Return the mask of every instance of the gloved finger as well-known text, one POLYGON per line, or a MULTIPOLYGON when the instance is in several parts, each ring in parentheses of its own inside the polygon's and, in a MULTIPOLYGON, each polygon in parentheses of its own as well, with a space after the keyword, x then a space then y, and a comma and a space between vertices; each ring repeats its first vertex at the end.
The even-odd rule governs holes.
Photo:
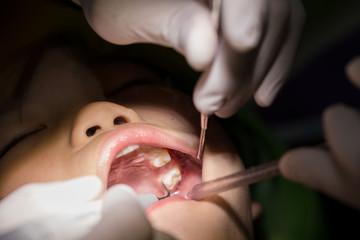
POLYGON ((104 198, 102 217, 100 221, 88 235, 83 239, 102 239, 106 240, 115 239, 151 239, 152 235, 152 228, 145 215, 141 206, 137 201, 135 192, 129 187, 125 185, 115 185, 108 190, 104 198))
POLYGON ((351 82, 360 89, 360 56, 357 56, 348 63, 346 67, 346 73, 351 82))
POLYGON ((131 1, 125 0, 103 1, 83 0, 80 1, 86 17, 89 23, 92 27, 101 37, 110 42, 117 44, 127 44, 139 42, 155 43, 171 47, 184 54, 189 64, 194 68, 200 70, 209 64, 212 60, 217 47, 217 32, 214 25, 211 20, 208 8, 204 5, 196 1, 179 1, 157 0, 150 1, 136 0, 131 1))
POLYGON ((53 214, 64 214, 68 213, 72 215, 80 214, 92 211, 97 211, 99 205, 97 201, 87 202, 98 196, 102 189, 102 182, 97 176, 87 176, 61 182, 39 183, 29 184, 22 187, 13 192, 1 201, 0 208, 0 232, 4 232, 31 221, 53 214), (14 214, 14 210, 16 212, 22 214, 14 214))
POLYGON ((288 152, 283 156, 281 157, 279 165, 280 171, 282 175, 289 179, 306 185, 314 189, 320 190, 328 193, 333 191, 334 189, 341 190, 341 185, 339 181, 339 177, 331 156, 325 149, 313 147, 304 147, 295 149, 288 152))
POLYGON ((153 194, 137 194, 136 197, 137 200, 144 212, 145 210, 151 205, 159 201, 159 199, 153 194))
POLYGON ((360 138, 360 116, 358 112, 342 104, 336 104, 326 109, 324 115, 323 119, 323 123, 325 131, 326 140, 332 151, 334 155, 338 165, 341 170, 350 176, 356 176, 360 181, 360 158, 359 160, 360 152, 359 146, 360 138))
POLYGON ((263 106, 269 106, 273 101, 278 92, 289 73, 292 64, 295 57, 296 52, 305 20, 305 12, 300 0, 289 0, 290 6, 290 18, 289 23, 287 29, 288 32, 279 53, 270 69, 264 79, 262 83, 255 93, 254 98, 258 105, 263 106))
POLYGON ((251 205, 252 219, 255 220, 259 218, 263 211, 262 206, 259 202, 252 202, 251 205))
POLYGON ((234 52, 224 39, 221 39, 219 49, 215 58, 212 64, 200 77, 195 87, 193 95, 193 99, 195 106, 201 113, 212 114, 214 113, 220 117, 228 117, 235 113, 250 97, 252 93, 252 88, 251 84, 253 65, 256 54, 253 50, 245 53, 234 52))
POLYGON ((208 114, 215 113, 220 117, 228 117, 235 113, 251 96, 256 88, 257 89, 269 67, 277 55, 283 39, 284 34, 283 30, 289 14, 289 5, 287 0, 273 0, 269 6, 269 16, 268 29, 260 46, 252 51, 244 53, 237 52, 228 44, 227 39, 222 39, 220 45, 219 49, 212 65, 200 78, 196 86, 194 93, 194 102, 197 109, 202 112, 208 114))
POLYGON ((34 183, 26 185, 21 190, 24 197, 30 198, 39 202, 46 202, 54 204, 60 203, 63 205, 65 205, 83 202, 95 199, 103 190, 103 185, 101 180, 95 175, 91 175, 63 181, 42 183, 34 183))
POLYGON ((268 0, 227 0, 222 2, 222 23, 221 23, 224 36, 228 42, 231 47, 236 51, 243 52, 256 47, 261 37, 262 33, 264 29, 264 24, 266 17, 268 0))
POLYGON ((287 152, 280 160, 279 168, 283 176, 293 181, 298 182, 316 190, 318 190, 329 195, 338 200, 342 201, 355 207, 360 208, 360 197, 356 186, 347 181, 347 177, 338 167, 330 153, 323 148, 317 148, 300 148, 287 152))
POLYGON ((256 60, 254 64, 254 70, 252 82, 253 90, 257 89, 263 80, 270 67, 271 67, 281 48, 285 39, 285 34, 287 34, 287 26, 289 19, 290 5, 288 0, 271 0, 268 5, 269 5, 268 15, 266 27, 263 38, 257 50, 257 55, 256 60))

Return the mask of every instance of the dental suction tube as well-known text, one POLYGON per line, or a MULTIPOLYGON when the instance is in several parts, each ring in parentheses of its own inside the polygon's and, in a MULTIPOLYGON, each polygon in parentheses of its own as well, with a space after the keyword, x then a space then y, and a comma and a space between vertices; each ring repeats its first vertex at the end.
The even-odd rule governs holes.
POLYGON ((223 177, 217 179, 204 182, 198 184, 194 186, 187 192, 186 197, 187 199, 196 200, 200 200, 218 193, 242 186, 245 186, 274 177, 279 176, 280 174, 278 166, 278 160, 263 164, 258 166, 252 167, 242 171, 223 177))

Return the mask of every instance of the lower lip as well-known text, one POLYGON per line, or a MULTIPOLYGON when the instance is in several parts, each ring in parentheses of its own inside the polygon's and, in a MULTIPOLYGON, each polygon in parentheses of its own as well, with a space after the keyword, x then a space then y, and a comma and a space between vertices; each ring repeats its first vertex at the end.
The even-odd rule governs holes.
POLYGON ((182 201, 191 201, 179 196, 171 196, 171 197, 160 200, 157 202, 151 205, 146 211, 146 215, 148 215, 153 211, 160 207, 164 206, 171 203, 182 201))

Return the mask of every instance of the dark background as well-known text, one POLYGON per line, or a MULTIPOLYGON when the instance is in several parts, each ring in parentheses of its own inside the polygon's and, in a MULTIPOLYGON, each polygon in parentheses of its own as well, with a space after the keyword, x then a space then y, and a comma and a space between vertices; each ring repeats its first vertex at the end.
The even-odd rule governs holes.
MULTIPOLYGON (((265 108, 255 107, 256 112, 276 136, 290 148, 298 146, 313 145, 323 142, 321 123, 321 114, 326 107, 332 104, 341 102, 360 109, 360 91, 351 84, 346 77, 344 70, 346 63, 356 56, 360 56, 360 1, 342 1, 338 0, 322 1, 315 1, 308 0, 303 1, 307 14, 307 20, 296 61, 290 77, 271 107, 265 108)), ((360 216, 359 212, 319 193, 324 208, 325 220, 327 224, 327 236, 331 239, 347 239, 358 238, 358 229, 360 221, 360 216)))

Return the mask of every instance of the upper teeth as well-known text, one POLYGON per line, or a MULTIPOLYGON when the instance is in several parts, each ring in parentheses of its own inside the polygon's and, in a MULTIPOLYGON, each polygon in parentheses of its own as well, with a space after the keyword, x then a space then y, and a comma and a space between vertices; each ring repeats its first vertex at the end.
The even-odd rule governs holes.
POLYGON ((162 148, 160 149, 155 149, 148 153, 153 157, 151 160, 151 164, 155 167, 162 167, 171 161, 171 158, 167 150, 162 148))
MULTIPOLYGON (((142 162, 145 158, 149 159, 151 166, 158 168, 162 167, 171 162, 171 157, 166 149, 158 147, 147 147, 142 146, 138 154, 138 159, 133 160, 133 162, 137 161, 138 162, 142 162)), ((167 170, 166 174, 162 174, 160 177, 161 180, 169 190, 174 189, 179 182, 180 182, 182 178, 180 169, 176 166, 172 166, 171 170, 167 170)), ((117 154, 115 158, 119 158, 136 150, 141 147, 138 145, 130 145, 117 154)))
POLYGON ((131 152, 132 152, 140 147, 139 145, 133 145, 129 146, 121 151, 121 152, 117 154, 115 158, 118 158, 127 154, 131 152))

